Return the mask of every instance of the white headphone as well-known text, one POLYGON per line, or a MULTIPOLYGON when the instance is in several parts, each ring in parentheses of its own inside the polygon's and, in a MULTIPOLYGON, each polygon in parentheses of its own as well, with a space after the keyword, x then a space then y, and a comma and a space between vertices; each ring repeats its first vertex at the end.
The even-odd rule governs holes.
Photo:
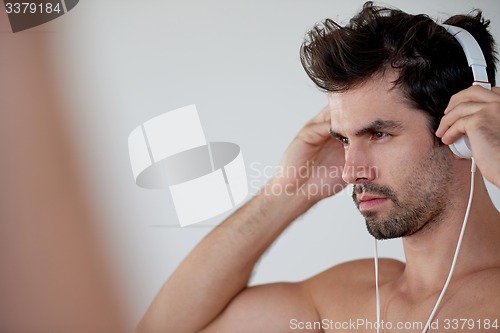
MULTIPOLYGON (((450 25, 440 24, 451 34, 452 34, 459 43, 463 49, 467 59, 467 61, 472 70, 474 80, 472 85, 479 85, 490 90, 491 90, 491 85, 489 82, 486 70, 487 65, 481 49, 478 43, 470 33, 464 29, 450 25)), ((471 159, 472 155, 468 138, 465 135, 461 137, 454 143, 449 146, 453 153, 459 157, 466 159, 471 159)))

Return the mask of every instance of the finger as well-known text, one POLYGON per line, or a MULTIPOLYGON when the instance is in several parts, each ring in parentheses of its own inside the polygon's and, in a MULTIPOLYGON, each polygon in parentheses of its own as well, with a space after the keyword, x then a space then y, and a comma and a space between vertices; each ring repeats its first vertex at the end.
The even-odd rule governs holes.
POLYGON ((441 137, 447 129, 453 125, 457 120, 464 117, 469 116, 479 111, 485 107, 485 103, 477 102, 464 102, 457 106, 450 112, 444 115, 441 120, 440 124, 436 132, 436 136, 441 137))
POLYGON ((500 96, 498 87, 493 87, 491 90, 485 88, 480 86, 472 86, 464 90, 463 90, 452 96, 448 105, 444 112, 446 114, 462 103, 471 102, 500 102, 500 96), (494 92, 493 88, 495 88, 494 92))
POLYGON ((466 134, 466 128, 469 116, 468 117, 464 117, 459 119, 450 127, 445 131, 442 137, 442 142, 445 144, 449 145, 453 143, 457 140, 462 136, 466 134))
POLYGON ((309 123, 298 133, 297 137, 307 143, 313 145, 318 145, 322 144, 327 140, 331 139, 330 130, 330 122, 320 122, 318 123, 309 123))

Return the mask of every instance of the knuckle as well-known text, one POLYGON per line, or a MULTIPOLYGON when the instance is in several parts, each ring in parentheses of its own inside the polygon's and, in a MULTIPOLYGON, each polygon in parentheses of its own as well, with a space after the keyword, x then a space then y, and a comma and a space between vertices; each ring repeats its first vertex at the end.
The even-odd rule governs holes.
POLYGON ((460 93, 457 93, 451 96, 451 97, 448 105, 450 106, 458 104, 458 100, 459 100, 461 95, 458 94, 460 93))
POLYGON ((500 114, 500 101, 497 101, 490 103, 488 109, 489 113, 491 113, 493 115, 498 114, 496 113, 500 114))
POLYGON ((483 86, 478 85, 474 85, 469 88, 470 91, 475 93, 476 92, 484 91, 485 88, 481 87, 483 86))

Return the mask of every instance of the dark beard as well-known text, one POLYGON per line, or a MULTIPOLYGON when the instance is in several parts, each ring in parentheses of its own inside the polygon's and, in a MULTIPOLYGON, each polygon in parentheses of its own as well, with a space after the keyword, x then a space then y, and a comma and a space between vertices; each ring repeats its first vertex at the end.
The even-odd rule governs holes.
POLYGON ((447 186, 453 177, 451 173, 450 161, 439 148, 435 149, 429 159, 420 165, 417 169, 414 175, 408 183, 406 187, 418 201, 411 200, 401 201, 396 193, 392 188, 368 182, 354 185, 352 194, 354 202, 359 210, 359 203, 356 199, 356 195, 363 193, 368 193, 385 197, 391 201, 394 206, 385 218, 379 217, 379 213, 371 211, 361 212, 365 219, 368 232, 377 239, 388 239, 409 236, 426 227, 431 227, 441 220, 447 204, 447 186))

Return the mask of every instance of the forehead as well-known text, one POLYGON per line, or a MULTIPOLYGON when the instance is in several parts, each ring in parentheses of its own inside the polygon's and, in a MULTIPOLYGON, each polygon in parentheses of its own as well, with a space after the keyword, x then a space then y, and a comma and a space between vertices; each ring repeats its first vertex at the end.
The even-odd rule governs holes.
POLYGON ((328 95, 331 120, 331 128, 337 132, 349 134, 354 132, 370 123, 378 120, 391 121, 402 123, 404 127, 414 127, 427 126, 427 120, 424 113, 413 108, 409 104, 405 99, 401 91, 397 88, 393 88, 390 78, 383 77, 370 80, 360 86, 343 93, 329 93, 328 95))

